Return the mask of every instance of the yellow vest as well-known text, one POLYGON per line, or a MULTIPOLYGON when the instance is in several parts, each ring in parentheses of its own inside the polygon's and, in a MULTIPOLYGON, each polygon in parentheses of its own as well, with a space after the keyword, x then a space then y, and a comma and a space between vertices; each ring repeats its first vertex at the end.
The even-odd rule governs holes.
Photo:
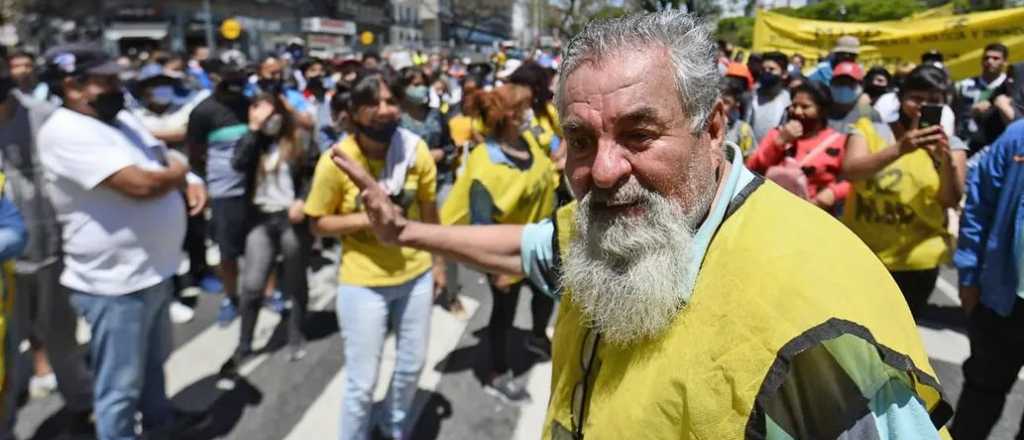
MULTIPOLYGON (((2 276, 0 276, 0 341, 6 341, 6 331, 8 327, 10 314, 13 310, 15 297, 14 270, 14 262, 10 260, 2 261, 2 276)), ((5 356, 6 350, 0 349, 0 399, 3 399, 7 392, 9 387, 5 380, 6 376, 6 360, 5 356)), ((0 197, 2 197, 6 181, 5 175, 0 172, 0 197)))
MULTIPOLYGON (((867 180, 853 182, 853 189, 847 199, 842 222, 865 242, 890 271, 898 271, 934 269, 951 258, 950 236, 946 228, 946 212, 937 199, 940 183, 940 179, 930 155, 925 150, 918 150, 900 158, 867 180)), ((874 153, 887 147, 885 140, 879 136, 867 118, 863 118, 853 125, 867 138, 870 153, 874 153)))
MULTIPOLYGON (((787 370, 802 353, 820 352, 823 345, 846 364, 861 366, 846 371, 867 398, 891 378, 899 379, 916 393, 939 422, 952 411, 940 396, 938 384, 906 305, 891 277, 861 241, 819 209, 799 200, 773 184, 767 182, 751 193, 738 209, 725 219, 708 249, 691 300, 661 336, 622 348, 598 341, 585 399, 582 432, 586 439, 725 439, 762 438, 776 427, 765 419, 788 375, 808 372, 787 370)), ((573 432, 574 390, 582 379, 581 350, 588 331, 569 291, 562 295, 553 348, 552 391, 545 425, 544 439, 566 438, 573 432)), ((573 203, 556 213, 558 245, 564 259, 573 233, 573 203)), ((807 377, 829 380, 812 369, 807 377)))
POLYGON ((464 173, 458 176, 448 197, 441 210, 440 219, 442 224, 468 224, 470 217, 470 189, 473 181, 479 181, 490 193, 498 213, 494 221, 500 224, 524 224, 536 222, 549 217, 553 213, 557 183, 552 162, 528 133, 523 135, 530 147, 532 162, 530 168, 524 171, 510 165, 493 163, 486 145, 482 144, 471 150, 464 173))

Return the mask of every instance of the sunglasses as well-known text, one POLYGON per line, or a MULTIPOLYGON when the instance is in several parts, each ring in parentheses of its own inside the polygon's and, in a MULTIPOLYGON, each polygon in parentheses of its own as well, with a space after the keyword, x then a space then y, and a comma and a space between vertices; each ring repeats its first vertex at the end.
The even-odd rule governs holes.
POLYGON ((582 371, 581 379, 574 388, 573 393, 572 408, 573 438, 576 440, 583 440, 583 423, 585 419, 586 403, 588 400, 590 377, 595 365, 597 348, 599 340, 599 334, 592 330, 588 330, 584 338, 583 346, 581 352, 580 364, 582 371))

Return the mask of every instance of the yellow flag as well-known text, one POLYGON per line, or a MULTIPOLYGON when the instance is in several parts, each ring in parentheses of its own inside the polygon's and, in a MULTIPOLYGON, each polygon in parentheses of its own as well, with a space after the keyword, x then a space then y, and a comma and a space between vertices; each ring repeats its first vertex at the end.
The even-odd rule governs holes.
POLYGON ((922 53, 934 49, 943 54, 947 68, 954 79, 961 79, 979 74, 982 51, 987 44, 1000 42, 1008 46, 1011 62, 1024 62, 1024 7, 1003 10, 947 16, 941 16, 942 11, 931 12, 934 16, 903 21, 889 21, 869 23, 849 23, 809 20, 791 17, 768 11, 759 11, 755 20, 753 51, 762 52, 777 50, 789 54, 799 53, 811 60, 827 56, 840 36, 849 35, 858 37, 861 43, 860 62, 866 67, 882 65, 892 69, 903 61, 918 63, 922 53))

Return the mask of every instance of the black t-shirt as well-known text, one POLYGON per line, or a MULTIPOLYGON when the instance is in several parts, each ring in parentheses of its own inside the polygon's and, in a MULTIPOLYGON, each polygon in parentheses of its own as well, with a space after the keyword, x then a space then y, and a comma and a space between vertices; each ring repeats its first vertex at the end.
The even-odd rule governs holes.
POLYGON ((187 127, 186 140, 189 144, 194 146, 206 144, 210 133, 220 128, 234 125, 247 123, 249 101, 243 97, 237 103, 227 104, 217 99, 216 95, 211 95, 198 104, 190 113, 187 127))

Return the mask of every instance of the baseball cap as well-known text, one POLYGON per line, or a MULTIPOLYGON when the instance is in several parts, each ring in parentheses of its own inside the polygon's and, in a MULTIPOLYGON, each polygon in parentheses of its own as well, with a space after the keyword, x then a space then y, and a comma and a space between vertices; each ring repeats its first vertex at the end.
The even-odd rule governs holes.
POLYGON ((851 77, 857 81, 862 81, 864 77, 864 72, 862 68, 857 62, 846 61, 838 64, 833 70, 832 76, 834 78, 842 76, 847 76, 851 77))
POLYGON ((84 74, 99 75, 117 75, 125 69, 120 65, 106 52, 96 45, 84 44, 72 44, 59 46, 48 50, 44 55, 45 64, 48 72, 66 75, 80 75, 84 74))
POLYGON ((844 53, 859 54, 860 50, 860 43, 858 37, 847 35, 845 35, 840 37, 832 51, 834 53, 844 53))
POLYGON ((742 63, 730 62, 727 66, 725 76, 730 76, 739 77, 745 79, 747 83, 748 89, 753 88, 753 83, 754 83, 752 75, 748 67, 742 63))
POLYGON ((522 60, 512 58, 507 60, 502 70, 497 73, 496 76, 497 78, 502 79, 506 78, 511 75, 517 69, 522 65, 522 60))

